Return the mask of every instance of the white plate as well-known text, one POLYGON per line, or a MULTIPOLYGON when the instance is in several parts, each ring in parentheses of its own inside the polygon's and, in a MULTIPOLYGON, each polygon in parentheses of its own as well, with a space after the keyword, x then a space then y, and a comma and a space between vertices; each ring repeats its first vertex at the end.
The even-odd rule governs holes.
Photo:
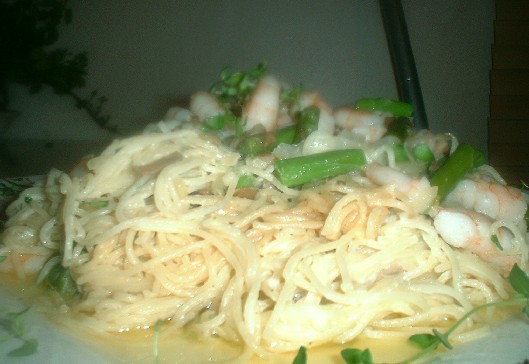
MULTIPOLYGON (((37 339, 39 344, 37 353, 28 357, 16 358, 7 358, 7 353, 22 343, 16 339, 0 343, 0 363, 25 363, 29 364, 46 363, 54 364, 63 363, 89 364, 96 363, 111 363, 120 354, 110 355, 99 347, 92 346, 75 336, 70 335, 51 323, 43 317, 30 311, 25 323, 28 330, 27 337, 37 339)), ((457 347, 434 357, 430 362, 446 364, 473 363, 487 363, 520 364, 529 359, 529 320, 520 314, 519 319, 508 321, 494 328, 492 333, 484 339, 457 347)), ((0 284, 0 310, 7 309, 18 312, 24 308, 24 304, 7 289, 0 284)), ((42 177, 26 177, 18 179, 0 180, 0 184, 28 185, 42 177)), ((0 210, 5 207, 5 200, 0 194, 0 210)), ((309 363, 311 363, 309 350, 309 363)))
MULTIPOLYGON (((10 358, 6 356, 9 351, 19 346, 21 342, 15 339, 0 343, 0 363, 28 364, 47 363, 74 363, 78 364, 99 363, 112 363, 119 354, 110 355, 101 348, 84 342, 76 336, 70 335, 39 315, 30 311, 25 321, 28 330, 26 337, 38 340, 38 349, 36 353, 30 356, 19 358, 10 358)), ((484 339, 457 347, 434 357, 429 362, 439 364, 484 363, 520 364, 529 358, 529 322, 520 315, 520 319, 509 321, 495 328, 491 334, 484 339)), ((21 311, 25 306, 5 288, 0 286, 0 309, 8 308, 12 311, 21 311)), ((309 364, 311 362, 309 350, 309 364)), ((145 353, 148 358, 149 353, 145 353)))

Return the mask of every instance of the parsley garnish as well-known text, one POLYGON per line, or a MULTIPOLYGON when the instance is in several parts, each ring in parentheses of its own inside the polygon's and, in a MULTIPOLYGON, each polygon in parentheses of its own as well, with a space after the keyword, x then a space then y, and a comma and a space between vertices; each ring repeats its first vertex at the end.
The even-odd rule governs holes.
POLYGON ((255 68, 247 72, 239 71, 233 71, 228 67, 224 68, 220 74, 220 80, 214 83, 210 88, 209 92, 217 96, 220 101, 235 115, 240 115, 240 109, 248 97, 254 90, 259 80, 267 73, 268 61, 264 60, 255 68))
POLYGON ((293 361, 293 364, 306 364, 307 362, 307 352, 306 347, 302 346, 299 349, 297 354, 293 361))
POLYGON ((63 297, 66 299, 74 298, 80 293, 76 284, 71 275, 69 268, 63 266, 59 260, 50 270, 46 278, 46 281, 49 286, 63 297))

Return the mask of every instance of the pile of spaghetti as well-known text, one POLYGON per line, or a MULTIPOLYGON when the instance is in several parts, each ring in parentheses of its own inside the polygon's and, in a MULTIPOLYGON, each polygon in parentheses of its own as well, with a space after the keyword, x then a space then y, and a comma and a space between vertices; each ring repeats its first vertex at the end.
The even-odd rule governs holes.
MULTIPOLYGON (((506 276, 514 264, 528 270, 527 226, 524 218, 528 206, 521 191, 507 185, 492 168, 484 164, 480 153, 451 135, 413 129, 410 105, 385 99, 362 99, 354 106, 331 109, 317 93, 284 86, 261 66, 248 73, 225 70, 211 90, 193 95, 188 108, 173 107, 163 121, 150 125, 143 134, 115 141, 99 155, 83 161, 69 173, 53 170, 40 182, 23 192, 6 210, 7 218, 0 240, 1 270, 13 272, 22 280, 36 271, 36 282, 58 291, 83 324, 97 331, 118 332, 148 328, 161 320, 178 327, 187 327, 200 334, 242 343, 248 352, 259 355, 297 350, 301 345, 314 346, 331 342, 348 342, 359 336, 378 338, 408 336, 446 327, 477 305, 508 298, 512 291, 506 276)), ((457 332, 456 343, 482 337, 487 329, 481 315, 467 320, 457 332)))

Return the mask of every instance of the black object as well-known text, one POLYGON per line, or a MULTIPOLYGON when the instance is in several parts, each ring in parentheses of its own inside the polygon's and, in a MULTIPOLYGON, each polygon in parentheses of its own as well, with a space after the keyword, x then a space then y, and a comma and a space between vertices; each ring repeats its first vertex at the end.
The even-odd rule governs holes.
POLYGON ((414 125, 420 129, 428 129, 428 123, 415 63, 402 7, 400 0, 379 0, 388 46, 391 57, 399 95, 401 100, 409 103, 413 106, 413 115, 414 125))

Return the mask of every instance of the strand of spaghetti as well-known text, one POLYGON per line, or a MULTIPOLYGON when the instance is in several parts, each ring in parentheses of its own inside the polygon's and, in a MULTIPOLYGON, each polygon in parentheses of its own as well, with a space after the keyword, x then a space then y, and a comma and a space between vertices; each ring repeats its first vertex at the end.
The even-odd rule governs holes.
MULTIPOLYGON (((462 312, 461 306, 450 304, 439 303, 435 305, 430 304, 428 308, 421 311, 416 311, 412 315, 401 317, 390 316, 386 318, 377 319, 372 321, 370 325, 373 328, 387 329, 390 328, 396 328, 417 327, 416 332, 431 332, 432 329, 430 325, 435 322, 439 326, 448 326, 448 322, 457 320, 461 316, 462 312)), ((402 332, 401 335, 406 333, 402 332)))
POLYGON ((283 211, 287 204, 283 202, 279 202, 275 204, 266 204, 266 197, 263 196, 261 199, 260 195, 255 205, 247 209, 251 212, 240 217, 239 221, 235 222, 234 226, 240 229, 242 229, 247 226, 256 221, 263 216, 270 213, 283 211))
POLYGON ((428 295, 440 295, 444 296, 449 297, 459 304, 462 307, 466 310, 470 310, 472 307, 471 303, 462 291, 453 287, 442 284, 436 283, 438 282, 422 283, 419 282, 409 286, 412 292, 419 292, 428 295))
POLYGON ((55 225, 57 224, 57 217, 52 217, 46 222, 42 226, 39 232, 39 237, 41 244, 50 249, 59 249, 59 241, 54 241, 52 236, 55 229, 55 225))
POLYGON ((500 274, 489 265, 480 260, 476 259, 476 257, 470 254, 462 254, 458 257, 459 265, 464 268, 464 273, 469 276, 475 277, 481 281, 486 283, 492 287, 497 295, 504 299, 508 298, 510 295, 510 289, 500 274))
POLYGON ((299 250, 291 255, 288 260, 284 267, 282 274, 283 278, 287 281, 294 276, 297 266, 301 260, 308 256, 320 254, 331 251, 335 250, 339 246, 348 243, 352 238, 353 233, 349 232, 349 233, 343 235, 338 239, 334 241, 323 244, 306 244, 303 249, 299 250))
POLYGON ((338 246, 347 243, 352 236, 345 234, 341 238, 334 242, 330 242, 326 244, 308 246, 290 256, 283 270, 282 275, 284 279, 284 283, 274 308, 263 331, 262 338, 268 340, 272 340, 274 328, 281 316, 281 312, 283 312, 287 304, 292 301, 296 287, 293 279, 299 263, 304 257, 332 250, 338 246))

